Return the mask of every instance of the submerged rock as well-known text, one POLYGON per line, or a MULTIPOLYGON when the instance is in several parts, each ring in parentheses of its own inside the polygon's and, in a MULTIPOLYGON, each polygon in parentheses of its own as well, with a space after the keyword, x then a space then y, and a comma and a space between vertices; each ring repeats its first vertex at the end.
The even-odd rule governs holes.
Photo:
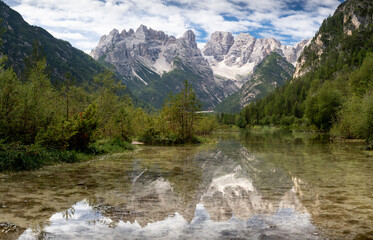
POLYGON ((371 141, 367 141, 367 144, 364 148, 364 150, 373 151, 373 140, 371 141))
POLYGON ((20 234, 25 230, 20 228, 19 227, 12 223, 6 222, 0 222, 0 239, 17 239, 20 234))

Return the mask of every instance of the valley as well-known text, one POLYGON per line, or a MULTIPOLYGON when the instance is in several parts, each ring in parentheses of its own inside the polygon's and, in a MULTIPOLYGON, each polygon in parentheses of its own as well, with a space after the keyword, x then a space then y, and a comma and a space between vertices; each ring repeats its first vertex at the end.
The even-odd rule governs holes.
POLYGON ((127 1, 89 0, 74 2, 23 0, 0 0, 0 239, 261 239, 373 239, 373 153, 373 2, 369 0, 344 0, 292 2, 284 0, 252 1, 127 1))

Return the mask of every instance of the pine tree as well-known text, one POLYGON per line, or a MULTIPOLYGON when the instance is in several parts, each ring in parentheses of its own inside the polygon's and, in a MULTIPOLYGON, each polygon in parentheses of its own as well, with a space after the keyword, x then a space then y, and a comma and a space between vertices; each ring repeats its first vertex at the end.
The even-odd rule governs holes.
POLYGON ((19 129, 25 143, 33 143, 40 130, 46 129, 56 113, 54 108, 56 99, 58 99, 57 95, 46 72, 46 68, 47 66, 45 58, 36 63, 35 67, 31 69, 28 77, 26 81, 22 86, 20 96, 20 104, 19 108, 21 117, 19 129))
POLYGON ((5 137, 10 138, 16 127, 15 124, 17 117, 17 107, 19 103, 19 99, 18 96, 21 84, 16 75, 12 69, 6 69, 3 64, 6 62, 7 58, 3 56, 0 60, 0 138, 5 137))
POLYGON ((167 118, 169 122, 170 129, 176 130, 179 139, 183 141, 188 141, 192 140, 194 132, 194 126, 197 116, 198 118, 197 111, 202 107, 191 85, 185 79, 182 91, 174 96, 171 95, 167 101, 163 111, 166 112, 167 118))

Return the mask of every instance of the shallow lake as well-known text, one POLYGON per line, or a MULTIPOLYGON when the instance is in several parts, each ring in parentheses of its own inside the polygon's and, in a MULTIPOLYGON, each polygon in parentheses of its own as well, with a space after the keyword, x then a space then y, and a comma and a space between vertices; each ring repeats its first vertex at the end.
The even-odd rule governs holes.
POLYGON ((49 166, 37 171, 0 175, 0 239, 373 239, 373 153, 361 150, 363 143, 330 143, 327 138, 305 134, 276 134, 247 132, 215 135, 217 144, 166 147, 162 146, 140 146, 134 151, 106 156, 84 163, 49 166))

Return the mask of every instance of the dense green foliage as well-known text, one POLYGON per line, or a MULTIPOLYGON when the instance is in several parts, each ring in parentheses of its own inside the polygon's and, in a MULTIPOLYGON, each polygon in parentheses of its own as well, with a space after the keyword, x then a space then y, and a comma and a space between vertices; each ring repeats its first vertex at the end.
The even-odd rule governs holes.
POLYGON ((308 96, 306 103, 306 108, 305 115, 311 124, 315 125, 319 129, 324 130, 328 130, 336 120, 337 113, 340 108, 342 104, 342 99, 340 91, 336 89, 328 83, 325 84, 313 94, 308 96))
POLYGON ((52 149, 48 149, 38 146, 33 145, 27 146, 16 144, 2 144, 0 147, 0 171, 12 171, 31 170, 36 169, 44 165, 59 162, 64 162, 71 163, 79 161, 82 158, 78 152, 74 151, 60 150, 52 149))
POLYGON ((87 154, 98 154, 121 151, 134 148, 130 143, 133 138, 152 144, 168 144, 192 142, 198 142, 195 133, 205 134, 211 132, 216 126, 214 118, 204 117, 200 119, 197 113, 201 106, 191 85, 185 80, 182 90, 176 95, 171 95, 160 112, 149 114, 142 109, 134 107, 131 98, 121 93, 125 87, 120 83, 116 81, 115 75, 108 70, 95 76, 92 84, 84 87, 73 84, 70 74, 66 74, 63 84, 57 87, 52 84, 48 74, 46 58, 30 58, 29 65, 23 80, 18 78, 11 68, 5 67, 6 57, 1 57, 0 63, 0 171, 34 169, 46 164, 51 164, 55 162, 74 162, 78 161, 87 154))
MULTIPOLYGON (((180 92, 175 95, 170 95, 167 100, 162 109, 159 113, 155 114, 147 119, 147 123, 144 131, 140 138, 140 140, 146 143, 160 144, 165 143, 177 143, 198 142, 195 136, 195 126, 197 125, 198 117, 197 111, 202 107, 192 87, 187 80, 185 81, 180 92)), ((210 127, 202 121, 203 125, 199 124, 200 126, 199 131, 202 133, 210 131, 210 127)))
POLYGON ((141 123, 144 113, 142 109, 136 109, 133 105, 130 98, 125 95, 118 93, 125 87, 116 81, 112 72, 108 71, 96 76, 92 85, 88 87, 81 87, 71 84, 68 73, 63 86, 58 88, 53 85, 49 77, 45 58, 34 58, 30 63, 23 80, 20 80, 11 68, 5 68, 6 57, 2 57, 0 68, 0 140, 2 144, 0 151, 1 158, 0 170, 22 170, 33 169, 45 164, 57 161, 73 162, 78 160, 74 151, 93 153, 106 152, 98 145, 93 145, 98 139, 116 139, 114 142, 110 140, 101 144, 108 148, 125 149, 129 147, 126 143, 141 130, 141 123))
POLYGON ((276 87, 284 85, 286 81, 290 78, 294 71, 294 66, 288 62, 282 56, 275 52, 272 52, 255 68, 253 73, 248 82, 246 82, 238 92, 224 99, 215 109, 216 111, 221 112, 227 112, 231 113, 238 112, 242 109, 242 107, 250 103, 250 102, 254 102, 264 97, 273 92, 276 87), (246 97, 250 95, 253 97, 246 97))
POLYGON ((240 104, 240 98, 242 87, 239 91, 225 98, 216 106, 214 110, 218 112, 232 113, 236 113, 240 111, 242 108, 240 104))
MULTIPOLYGON (((249 125, 266 125, 270 124, 281 125, 293 129, 310 129, 326 131, 331 131, 333 136, 347 138, 363 138, 368 139, 373 137, 372 125, 373 63, 373 24, 371 23, 347 34, 345 32, 350 21, 344 22, 344 13, 341 9, 333 16, 325 20, 316 36, 321 35, 322 46, 315 43, 318 37, 314 38, 312 43, 304 50, 303 56, 306 60, 302 68, 308 71, 304 76, 290 80, 282 87, 276 89, 272 94, 249 105, 240 113, 249 125)), ((349 1, 348 5, 343 5, 352 8, 356 1, 349 1)), ((373 8, 371 3, 364 2, 369 5, 368 10, 373 8)))

